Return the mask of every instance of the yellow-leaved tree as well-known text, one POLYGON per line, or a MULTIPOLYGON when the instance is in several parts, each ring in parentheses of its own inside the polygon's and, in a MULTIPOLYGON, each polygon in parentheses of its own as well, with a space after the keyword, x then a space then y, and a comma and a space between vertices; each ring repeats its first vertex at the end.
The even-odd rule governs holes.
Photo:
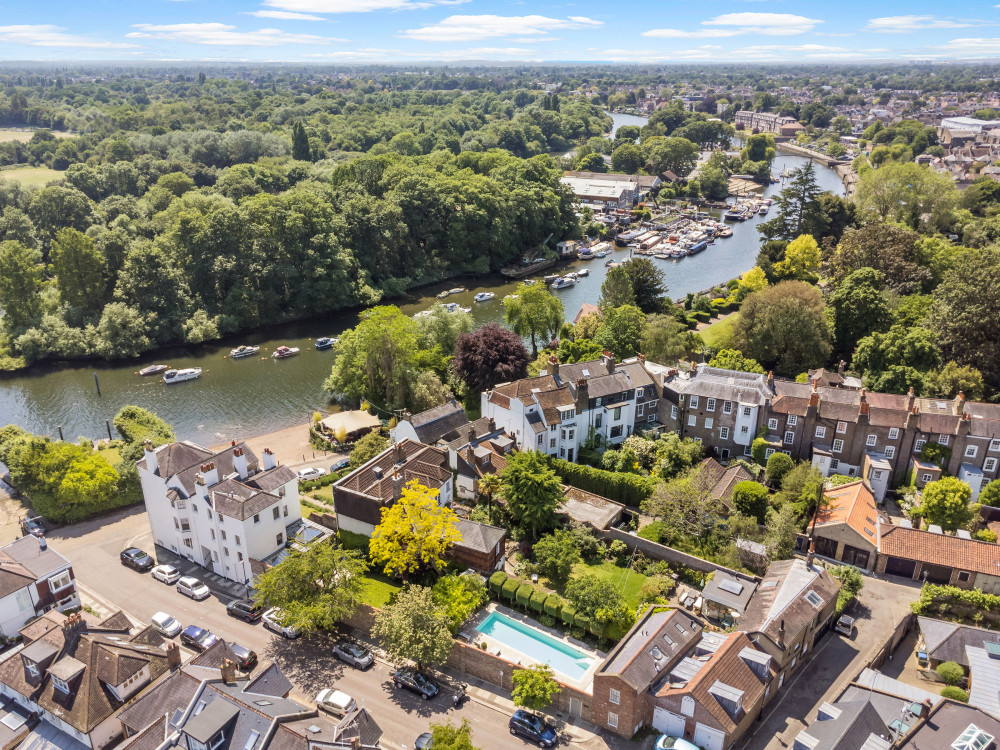
POLYGON ((407 578, 411 575, 427 569, 442 570, 445 565, 444 557, 450 547, 461 539, 456 523, 457 516, 451 508, 438 505, 439 491, 422 485, 413 479, 402 488, 400 498, 391 506, 382 510, 380 523, 373 531, 369 547, 370 557, 374 564, 384 565, 385 575, 407 578))
POLYGON ((774 265, 775 274, 782 279, 807 279, 819 270, 821 259, 820 248, 812 235, 801 235, 789 243, 785 250, 785 258, 774 265))

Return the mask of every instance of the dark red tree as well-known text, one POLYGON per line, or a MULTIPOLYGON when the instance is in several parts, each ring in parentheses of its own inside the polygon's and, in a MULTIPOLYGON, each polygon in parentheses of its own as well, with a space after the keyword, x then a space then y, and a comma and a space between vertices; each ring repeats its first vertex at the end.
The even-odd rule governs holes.
POLYGON ((467 384, 472 394, 489 389, 498 384, 526 377, 529 354, 521 338, 509 330, 496 323, 490 323, 470 333, 461 334, 457 341, 451 365, 456 376, 467 384))

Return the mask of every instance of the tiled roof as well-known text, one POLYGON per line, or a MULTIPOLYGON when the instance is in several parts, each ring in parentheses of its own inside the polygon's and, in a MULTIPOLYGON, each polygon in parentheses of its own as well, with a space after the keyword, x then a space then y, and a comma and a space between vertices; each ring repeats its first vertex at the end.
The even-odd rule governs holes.
POLYGON ((816 520, 817 529, 827 525, 846 524, 874 547, 877 545, 876 530, 877 510, 874 497, 863 479, 824 490, 824 494, 828 504, 818 512, 816 520))
POLYGON ((247 485, 265 492, 272 492, 287 484, 292 481, 297 479, 296 473, 284 464, 273 469, 255 474, 243 482, 247 485))
MULTIPOLYGON (((165 478, 174 475, 187 468, 204 462, 212 456, 212 451, 188 442, 174 442, 155 449, 158 471, 158 475, 165 478)), ((141 468, 147 468, 143 458, 139 463, 141 468)))
POLYGON ((754 476, 741 464, 735 464, 725 467, 713 458, 706 458, 701 463, 701 468, 712 485, 712 496, 721 501, 728 507, 734 487, 741 481, 755 481, 754 476))
POLYGON ((783 621, 785 626, 785 643, 792 643, 797 636, 829 602, 836 598, 840 585, 825 569, 807 565, 805 561, 796 558, 772 563, 753 595, 740 623, 741 630, 748 633, 757 632, 765 634, 776 644, 779 639, 778 632, 783 621), (816 607, 807 600, 808 592, 814 592, 821 600, 820 606, 816 607))
POLYGON ((598 674, 615 674, 638 691, 646 691, 664 671, 686 654, 691 645, 700 638, 703 631, 701 623, 680 610, 657 611, 651 606, 638 620, 629 632, 610 653, 600 668, 598 674), (662 657, 658 660, 653 653, 654 646, 662 657))
POLYGON ((935 565, 991 575, 1000 575, 1000 545, 920 530, 893 525, 881 524, 880 531, 879 550, 880 554, 920 561, 935 565))
POLYGON ((918 617, 917 622, 925 644, 925 650, 930 659, 937 661, 953 661, 967 667, 968 661, 965 649, 968 645, 982 647, 985 642, 1000 643, 1000 632, 924 617, 918 617))
POLYGON ((415 431, 419 441, 428 444, 432 444, 454 431, 462 428, 470 422, 458 400, 450 399, 444 403, 408 418, 415 431))
POLYGON ((498 544, 502 542, 506 535, 506 529, 464 519, 457 519, 456 527, 460 535, 459 546, 482 553, 492 553, 498 544))
MULTIPOLYGON (((225 477, 234 473, 234 451, 238 448, 242 450, 248 466, 258 464, 258 459, 246 444, 241 442, 234 446, 230 446, 207 457, 203 457, 176 474, 177 479, 185 489, 189 495, 195 491, 195 484, 196 476, 200 471, 200 465, 207 463, 214 463, 220 478, 225 477)), ((171 476, 168 474, 164 475, 164 470, 161 464, 160 469, 160 476, 171 476)), ((159 452, 157 459, 159 463, 159 452)))

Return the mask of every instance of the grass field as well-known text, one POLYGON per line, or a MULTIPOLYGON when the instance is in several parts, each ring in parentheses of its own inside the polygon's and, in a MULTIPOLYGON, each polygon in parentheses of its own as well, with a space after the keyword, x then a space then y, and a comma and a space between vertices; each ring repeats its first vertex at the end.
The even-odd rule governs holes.
MULTIPOLYGON (((0 143, 9 142, 20 142, 25 143, 29 141, 33 135, 35 131, 26 130, 4 129, 0 129, 0 143)), ((68 137, 70 133, 58 131, 52 131, 52 134, 57 137, 68 137)))
POLYGON ((613 585, 621 591, 630 608, 638 607, 640 591, 647 578, 646 576, 609 561, 598 564, 578 563, 573 570, 573 578, 578 577, 588 573, 595 574, 610 581, 613 585))
POLYGON ((370 572, 365 575, 365 583, 362 595, 362 601, 372 607, 381 608, 385 607, 389 602, 391 597, 403 587, 378 573, 370 572))
POLYGON ((708 326, 704 329, 698 332, 705 342, 707 346, 718 349, 729 347, 732 341, 736 323, 739 317, 739 313, 734 313, 723 319, 718 321, 708 326))
POLYGON ((18 168, 6 170, 0 170, 0 180, 19 181, 24 187, 43 187, 50 181, 62 178, 65 173, 61 171, 55 170, 45 167, 18 167, 18 168))

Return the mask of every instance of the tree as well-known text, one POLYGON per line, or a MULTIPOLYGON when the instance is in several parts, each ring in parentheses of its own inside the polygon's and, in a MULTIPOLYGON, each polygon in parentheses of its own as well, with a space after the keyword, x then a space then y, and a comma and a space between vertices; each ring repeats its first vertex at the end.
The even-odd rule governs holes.
POLYGON ((440 304, 435 304, 430 310, 428 315, 421 316, 417 320, 419 344, 422 349, 436 352, 443 356, 450 356, 455 350, 459 337, 472 331, 474 327, 474 322, 471 314, 463 312, 452 312, 440 304))
POLYGON ((397 595, 395 601, 376 613, 372 633, 389 656, 398 661, 410 660, 416 663, 418 669, 431 665, 444 663, 450 654, 453 643, 447 617, 436 607, 431 589, 419 586, 407 585, 397 595))
POLYGON ((557 530, 550 534, 542 537, 533 547, 533 554, 541 572, 545 575, 557 586, 561 586, 565 584, 573 570, 573 566, 581 560, 580 553, 576 545, 576 539, 571 532, 563 530, 557 530))
POLYGON ((615 308, 610 308, 604 311, 601 324, 593 340, 606 350, 611 351, 618 359, 624 359, 635 356, 637 347, 642 337, 646 319, 645 314, 637 307, 630 305, 625 305, 615 308))
POLYGON ((981 505, 993 507, 1000 507, 1000 480, 995 479, 987 484, 980 493, 978 499, 981 505))
POLYGON ((309 140, 301 121, 294 123, 292 130, 292 158, 301 161, 311 161, 311 153, 309 140))
POLYGON ((767 459, 766 468, 766 477, 769 484, 773 487, 780 487, 783 479, 794 467, 794 460, 786 454, 781 452, 775 452, 767 459))
POLYGON ((642 144, 645 151, 645 162, 647 170, 650 174, 657 175, 669 170, 682 179, 686 178, 694 168, 697 162, 698 154, 698 146, 685 138, 671 137, 655 137, 647 140, 642 144))
POLYGON ((640 342, 640 350, 650 361, 664 364, 676 361, 685 355, 688 350, 689 334, 685 325, 672 316, 661 314, 654 314, 647 317, 640 342))
POLYGON ((819 289, 800 281, 784 281, 750 295, 741 306, 734 334, 740 351, 761 363, 765 368, 786 374, 794 374, 825 364, 831 351, 829 327, 819 289))
POLYGON ((768 493, 765 487, 756 481, 749 480, 737 483, 732 492, 731 498, 732 508, 744 516, 756 518, 759 523, 764 523, 768 508, 768 493))
POLYGON ((948 176, 912 162, 905 163, 889 161, 877 169, 870 169, 861 173, 856 196, 856 201, 860 211, 874 215, 880 222, 897 221, 913 229, 943 230, 949 221, 951 212, 958 200, 958 191, 953 180, 948 176))
POLYGON ((940 355, 932 333, 923 327, 906 328, 901 325, 892 325, 886 333, 876 332, 858 341, 853 361, 853 367, 862 373, 866 383, 871 390, 904 393, 912 386, 920 391, 924 372, 939 365, 940 355))
POLYGON ((758 266, 756 266, 742 275, 739 281, 736 294, 737 300, 741 302, 752 293, 763 289, 769 284, 765 272, 758 266))
POLYGON ((963 393, 968 400, 977 401, 983 399, 985 388, 982 373, 974 367, 959 364, 953 361, 949 361, 939 370, 931 369, 925 374, 923 382, 923 395, 932 398, 954 398, 959 392, 963 393))
POLYGON ((587 573, 571 580, 566 587, 566 597, 575 607, 578 615, 588 617, 595 623, 605 628, 613 626, 626 630, 634 618, 634 613, 628 606, 621 591, 611 580, 593 573, 587 573))
POLYGON ((704 454, 704 449, 703 445, 690 438, 681 438, 677 433, 669 432, 658 440, 655 444, 655 466, 651 468, 652 472, 664 479, 669 479, 692 467, 702 459, 704 454))
POLYGON ((629 280, 635 300, 634 304, 647 314, 660 310, 665 296, 668 290, 663 270, 646 257, 633 257, 623 263, 621 268, 629 280))
POLYGON ((454 397, 452 391, 444 384, 436 373, 431 371, 422 371, 415 379, 411 388, 411 393, 409 401, 411 408, 418 413, 443 404, 454 397))
POLYGON ((486 587, 481 578, 477 576, 452 574, 440 578, 433 586, 432 591, 434 600, 437 606, 448 618, 449 626, 452 633, 456 634, 461 626, 471 614, 485 604, 489 597, 486 587))
POLYGON ((561 692, 558 682, 554 678, 552 670, 547 664, 535 664, 530 667, 515 670, 511 677, 513 685, 511 696, 515 706, 526 708, 530 710, 537 711, 544 709, 551 703, 553 696, 561 692))
POLYGON ((542 284, 527 285, 521 283, 517 289, 515 295, 503 300, 506 322, 517 336, 530 338, 532 346, 532 358, 537 357, 539 337, 546 342, 555 337, 564 319, 564 310, 561 302, 542 284))
POLYGON ((841 585, 837 600, 835 614, 839 616, 844 612, 857 597, 864 586, 864 580, 860 572, 852 566, 845 565, 836 567, 830 570, 830 575, 839 580, 841 585))
POLYGON ((98 356, 108 359, 129 358, 138 356, 153 345, 147 334, 148 326, 145 318, 141 313, 122 303, 114 302, 105 306, 96 330, 96 336, 93 342, 93 352, 98 356))
POLYGON ((860 339, 875 332, 887 330, 891 322, 891 315, 884 291, 884 278, 881 273, 871 268, 861 268, 845 277, 828 297, 828 305, 832 312, 834 345, 839 356, 849 356, 860 339))
POLYGON ((775 218, 758 225, 758 230, 766 240, 776 239, 789 241, 805 233, 812 234, 818 243, 823 237, 815 235, 820 222, 819 188, 816 180, 814 167, 811 159, 801 167, 793 171, 788 185, 779 195, 776 201, 778 212, 775 218))
POLYGON ((731 349, 722 349, 708 362, 709 366, 724 369, 742 372, 763 374, 764 370, 759 363, 752 359, 744 356, 739 350, 731 349))
POLYGON ((473 332, 460 335, 454 349, 454 356, 451 364, 454 374, 466 384, 470 393, 479 393, 493 388, 497 383, 514 381, 526 376, 529 357, 522 340, 517 334, 495 323, 490 323, 473 332))
POLYGON ((978 512, 980 505, 970 505, 971 491, 969 485, 955 477, 944 477, 926 484, 922 492, 920 510, 922 516, 928 524, 937 524, 945 530, 954 530, 967 527, 978 512))
POLYGON ((601 287, 601 295, 599 303, 602 310, 612 309, 626 305, 635 305, 635 295, 630 280, 623 267, 617 267, 609 270, 601 287))
POLYGON ((845 233, 830 261, 831 270, 835 279, 839 284, 854 272, 866 268, 873 269, 881 274, 885 287, 902 295, 912 294, 927 288, 931 281, 932 275, 921 254, 920 237, 917 233, 891 224, 873 223, 845 233))
POLYGON ((550 467, 546 456, 539 452, 528 450, 515 453, 508 457, 507 464, 501 472, 501 493, 514 522, 522 528, 530 529, 532 538, 537 538, 539 530, 546 530, 555 526, 555 512, 563 498, 562 487, 557 475, 550 467))
POLYGON ((631 143, 626 143, 616 148, 611 156, 611 165, 614 173, 636 174, 644 163, 644 158, 642 152, 639 147, 631 143))
POLYGON ((41 313, 41 299, 39 295, 42 288, 41 251, 29 248, 17 241, 5 241, 0 244, 0 306, 3 310, 2 327, 9 334, 19 334, 32 325, 41 313))
POLYGON ((138 461, 143 455, 145 441, 149 440, 154 448, 176 440, 175 433, 170 425, 153 412, 137 406, 123 406, 113 419, 113 426, 125 442, 125 447, 119 452, 123 461, 132 462, 138 461))
POLYGON ((671 530, 675 538, 682 536, 700 538, 716 524, 721 514, 721 504, 713 495, 715 480, 703 467, 697 467, 664 483, 657 485, 651 497, 642 504, 643 512, 663 521, 665 527, 671 530))
MULTIPOLYGON (((285 623, 306 632, 335 629, 339 623, 349 618, 361 603, 365 587, 365 576, 368 566, 357 551, 344 549, 329 543, 318 543, 301 549, 293 549, 280 563, 258 575, 255 580, 255 600, 264 606, 281 608, 285 613, 285 623)), ((252 578, 248 565, 244 573, 248 581, 252 578)))
POLYGON ((607 173, 608 169, 603 156, 599 153, 590 153, 581 156, 576 166, 577 171, 599 173, 607 173))
POLYGON ((774 271, 778 278, 808 280, 814 277, 820 265, 820 251, 816 239, 811 235, 800 235, 790 242, 785 249, 785 258, 774 265, 774 271))
POLYGON ((97 290, 104 290, 105 258, 95 247, 93 240, 75 229, 68 228, 59 230, 51 246, 50 258, 60 296, 65 303, 83 310, 89 310, 99 306, 103 301, 103 294, 97 290))
POLYGON ((349 456, 349 467, 353 469, 359 467, 372 459, 381 453, 389 447, 389 440, 378 430, 373 430, 360 438, 356 443, 349 456))
POLYGON ((493 497, 499 493, 502 486, 499 474, 486 474, 478 481, 478 490, 479 494, 487 498, 487 506, 492 509, 492 503, 493 497))
POLYGON ((457 516, 452 508, 438 505, 439 490, 426 488, 416 480, 412 480, 402 488, 400 497, 390 506, 381 510, 381 522, 374 528, 369 546, 369 555, 373 563, 383 565, 385 574, 389 576, 408 578, 414 574, 427 569, 441 571, 445 565, 445 556, 450 548, 462 539, 457 527, 457 516))
POLYGON ((430 724, 431 732, 431 743, 427 746, 442 750, 482 750, 473 744, 471 736, 473 730, 467 719, 463 719, 460 725, 456 727, 449 721, 442 723, 434 723, 430 724))

